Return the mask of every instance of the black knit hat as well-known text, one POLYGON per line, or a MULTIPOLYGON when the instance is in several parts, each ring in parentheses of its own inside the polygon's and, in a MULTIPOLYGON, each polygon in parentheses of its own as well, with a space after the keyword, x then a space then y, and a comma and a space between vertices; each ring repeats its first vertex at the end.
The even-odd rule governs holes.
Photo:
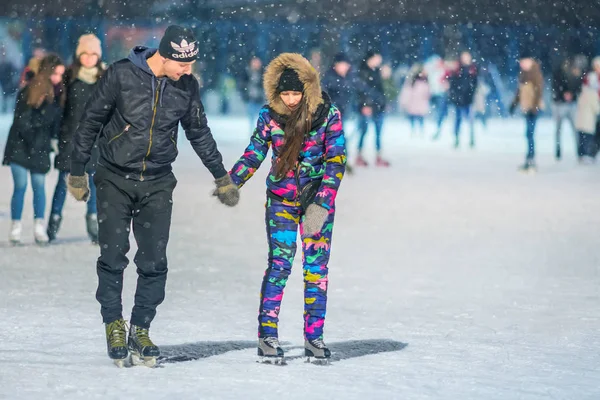
POLYGON ((298 73, 293 69, 289 67, 285 68, 280 77, 277 89, 279 93, 286 91, 291 91, 304 92, 304 85, 300 79, 298 73))
POLYGON ((345 53, 341 52, 335 55, 333 59, 333 64, 336 64, 342 62, 351 63, 350 59, 348 57, 345 53))
POLYGON ((158 51, 161 56, 179 62, 190 62, 196 60, 199 50, 196 39, 193 32, 190 29, 175 25, 172 25, 167 28, 163 37, 161 40, 158 51))

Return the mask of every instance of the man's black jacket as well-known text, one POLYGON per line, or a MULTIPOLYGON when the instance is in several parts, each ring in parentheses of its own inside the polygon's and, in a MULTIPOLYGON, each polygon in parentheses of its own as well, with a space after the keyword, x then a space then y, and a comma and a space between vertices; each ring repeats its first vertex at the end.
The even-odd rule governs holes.
POLYGON ((222 159, 207 123, 203 106, 200 99, 198 83, 192 75, 184 75, 177 81, 155 77, 146 61, 156 50, 136 46, 128 57, 111 65, 99 82, 96 89, 87 103, 84 113, 74 136, 71 166, 71 175, 82 176, 97 138, 100 156, 98 164, 126 178, 141 181, 155 179, 170 173, 172 164, 178 154, 177 145, 178 126, 180 122, 192 147, 215 178, 222 177, 227 173, 223 166, 222 159))

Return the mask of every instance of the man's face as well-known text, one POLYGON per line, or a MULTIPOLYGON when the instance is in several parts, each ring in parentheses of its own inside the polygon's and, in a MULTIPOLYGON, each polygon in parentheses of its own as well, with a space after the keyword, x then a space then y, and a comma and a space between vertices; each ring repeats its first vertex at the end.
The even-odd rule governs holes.
POLYGON ((165 75, 170 79, 174 81, 178 81, 183 75, 190 75, 192 72, 192 65, 197 61, 187 62, 180 62, 168 59, 165 59, 163 66, 163 71, 165 75))
POLYGON ((351 65, 347 62, 343 61, 335 64, 334 69, 339 76, 345 77, 348 73, 351 67, 351 65))
POLYGON ((472 62, 472 57, 470 53, 468 52, 462 52, 460 56, 460 60, 462 65, 470 65, 472 62))
POLYGON ((533 65, 533 59, 531 58, 524 58, 519 61, 520 67, 523 71, 529 71, 532 69, 533 65))
POLYGON ((369 66, 374 69, 380 67, 383 61, 383 59, 381 55, 379 54, 375 54, 368 60, 369 66))
POLYGON ((262 66, 262 63, 260 59, 255 57, 253 58, 252 58, 250 66, 251 66, 251 69, 256 70, 260 70, 262 66))

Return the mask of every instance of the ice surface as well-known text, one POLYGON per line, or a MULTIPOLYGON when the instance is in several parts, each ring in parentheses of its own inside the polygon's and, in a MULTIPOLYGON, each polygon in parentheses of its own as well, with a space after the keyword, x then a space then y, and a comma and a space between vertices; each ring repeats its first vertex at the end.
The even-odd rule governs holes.
MULTIPOLYGON (((338 200, 338 212, 330 270, 330 287, 326 338, 336 355, 331 367, 308 366, 296 357, 285 368, 255 364, 256 316, 259 289, 266 262, 264 215, 264 180, 267 164, 243 190, 240 206, 230 210, 211 197, 212 180, 183 137, 176 172, 178 180, 169 253, 170 269, 166 298, 152 327, 153 338, 170 361, 161 368, 116 369, 106 356, 103 329, 95 296, 97 250, 85 240, 84 206, 68 199, 59 243, 48 248, 7 246, 11 184, 10 169, 0 167, 0 272, 0 399, 262 399, 600 399, 600 360, 600 166, 577 166, 572 136, 567 128, 561 164, 553 161, 553 123, 542 119, 537 129, 539 175, 526 177, 515 172, 524 155, 523 120, 492 121, 489 133, 479 133, 477 150, 468 149, 465 131, 461 150, 451 149, 450 121, 440 143, 409 135, 408 124, 396 117, 386 121, 384 144, 393 166, 390 170, 369 168, 345 179, 338 200)), ((284 298, 279 335, 292 357, 302 354, 302 276, 297 262, 284 298)), ((245 118, 208 118, 229 167, 241 153, 249 136, 245 118)), ((126 270, 124 301, 126 317, 132 306, 136 275, 134 264, 126 270)), ((31 192, 27 193, 23 236, 33 244, 31 192)), ((4 143, 11 119, 0 119, 0 141, 4 143)), ((54 171, 47 178, 47 196, 50 200, 57 176, 54 171)), ((349 134, 354 152, 356 138, 349 134)))

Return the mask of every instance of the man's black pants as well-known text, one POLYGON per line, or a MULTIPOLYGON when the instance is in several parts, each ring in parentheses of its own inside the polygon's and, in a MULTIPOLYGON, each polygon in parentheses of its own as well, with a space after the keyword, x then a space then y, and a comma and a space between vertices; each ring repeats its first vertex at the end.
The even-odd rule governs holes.
POLYGON ((99 280, 96 297, 101 305, 101 312, 104 323, 110 323, 122 317, 122 301, 123 275, 129 261, 126 255, 130 248, 129 237, 131 225, 138 248, 134 261, 137 267, 138 278, 134 305, 130 321, 132 325, 148 328, 156 313, 156 308, 164 301, 167 272, 167 263, 166 250, 169 237, 172 209, 172 194, 177 182, 172 172, 161 178, 141 182, 126 179, 100 166, 94 177, 97 190, 100 256, 97 262, 97 272, 99 280))

